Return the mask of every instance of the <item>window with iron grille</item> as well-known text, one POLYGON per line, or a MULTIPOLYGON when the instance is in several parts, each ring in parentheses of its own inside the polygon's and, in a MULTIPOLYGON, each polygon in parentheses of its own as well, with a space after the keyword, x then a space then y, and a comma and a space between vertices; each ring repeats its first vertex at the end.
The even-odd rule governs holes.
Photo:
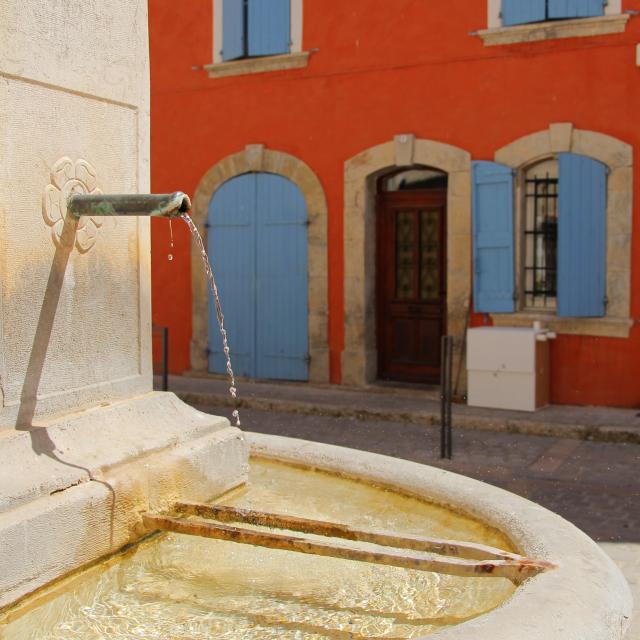
POLYGON ((557 287, 558 206, 558 162, 554 159, 540 163, 528 169, 525 174, 523 238, 523 280, 524 304, 526 308, 556 309, 557 287))

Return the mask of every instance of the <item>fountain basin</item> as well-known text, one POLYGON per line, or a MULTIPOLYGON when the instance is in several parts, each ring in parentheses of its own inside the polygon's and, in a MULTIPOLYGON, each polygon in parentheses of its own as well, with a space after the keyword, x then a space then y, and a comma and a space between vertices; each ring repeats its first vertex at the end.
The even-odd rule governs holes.
MULTIPOLYGON (((425 574, 423 588, 436 584, 441 591, 459 593, 462 584, 473 606, 447 613, 446 606, 437 619, 461 615, 462 625, 422 626, 443 639, 482 638, 599 639, 622 638, 629 621, 631 606, 629 589, 615 566, 588 537, 558 516, 537 505, 502 490, 445 471, 379 455, 280 437, 246 434, 254 456, 266 461, 278 461, 358 480, 366 495, 371 486, 384 487, 415 500, 390 496, 356 508, 348 490, 333 487, 333 479, 326 480, 329 504, 317 506, 323 490, 307 484, 304 475, 289 481, 286 509, 290 514, 311 515, 319 508, 323 517, 363 524, 370 513, 383 511, 383 517, 391 517, 391 526, 421 527, 431 520, 431 512, 425 511, 424 500, 432 502, 434 528, 419 532, 496 545, 558 564, 558 568, 530 579, 516 589, 505 580, 492 578, 462 579, 425 574), (484 593, 485 604, 476 604, 478 593, 484 593), (485 615, 471 619, 470 610, 485 615)), ((362 597, 374 613, 382 607, 377 597, 390 591, 406 595, 397 602, 386 602, 387 612, 397 612, 410 621, 413 614, 413 599, 421 599, 420 584, 415 576, 405 584, 405 575, 419 573, 286 553, 290 560, 280 562, 282 552, 172 535, 166 541, 141 547, 134 561, 124 560, 116 575, 107 574, 108 582, 119 581, 118 589, 129 583, 127 562, 137 562, 139 566, 173 566, 166 579, 150 583, 153 608, 153 589, 164 589, 173 603, 185 600, 192 606, 219 606, 238 594, 217 590, 206 604, 191 584, 185 586, 181 573, 202 570, 207 581, 225 583, 225 576, 239 571, 241 584, 256 584, 263 589, 291 594, 303 602, 319 590, 325 600, 342 582, 331 574, 333 563, 344 563, 350 576, 342 575, 356 592, 365 582, 370 592, 362 597), (298 587, 286 583, 287 561, 300 571, 298 587), (181 557, 180 571, 167 559, 176 555, 181 557), (153 555, 164 547, 164 560, 153 555), (276 587, 282 579, 287 587, 276 587), (236 564, 226 560, 234 555, 236 564)), ((367 612, 355 605, 357 620, 347 620, 333 632, 345 637, 351 621, 371 631, 371 635, 363 635, 360 628, 354 637, 383 637, 382 630, 366 620, 367 612)), ((298 611, 300 636, 296 636, 296 619, 281 631, 283 637, 335 637, 314 634, 318 628, 298 611)), ((282 505, 269 505, 270 493, 258 492, 246 502, 231 497, 227 503, 282 511, 282 505)), ((422 637, 419 625, 400 637, 422 637)), ((246 628, 236 637, 254 637, 246 628)), ((268 482, 271 471, 262 470, 262 478, 268 482)), ((269 609, 259 614, 268 618, 275 613, 269 609)), ((435 611, 431 602, 425 611, 433 616, 435 611)), ((255 637, 273 637, 261 630, 255 637)), ((28 637, 9 633, 8 639, 28 637)), ((242 610, 257 606, 242 603, 242 610)), ((287 596, 281 606, 290 607, 287 596)))
POLYGON ((557 564, 558 568, 529 579, 500 607, 486 615, 439 633, 437 637, 446 640, 462 640, 466 638, 501 640, 525 639, 546 640, 607 640, 623 638, 630 623, 633 604, 628 584, 610 558, 585 534, 569 522, 539 505, 496 487, 447 471, 385 456, 338 447, 274 436, 251 433, 247 435, 252 454, 326 470, 395 489, 407 494, 423 498, 474 518, 504 533, 520 553, 557 564))

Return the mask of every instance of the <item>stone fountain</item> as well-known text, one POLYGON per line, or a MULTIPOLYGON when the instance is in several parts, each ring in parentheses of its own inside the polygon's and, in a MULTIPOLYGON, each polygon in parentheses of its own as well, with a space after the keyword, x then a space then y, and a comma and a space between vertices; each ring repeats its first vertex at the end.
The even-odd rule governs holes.
POLYGON ((147 217, 67 217, 67 199, 74 194, 145 193, 149 191, 149 113, 147 9, 145 0, 120 0, 113 2, 7 0, 1 1, 0 200, 0 515, 0 607, 75 568, 91 562, 138 538, 142 531, 139 513, 172 501, 178 494, 206 500, 246 480, 247 450, 242 434, 224 419, 202 414, 169 394, 152 391, 150 285, 150 231, 147 217))

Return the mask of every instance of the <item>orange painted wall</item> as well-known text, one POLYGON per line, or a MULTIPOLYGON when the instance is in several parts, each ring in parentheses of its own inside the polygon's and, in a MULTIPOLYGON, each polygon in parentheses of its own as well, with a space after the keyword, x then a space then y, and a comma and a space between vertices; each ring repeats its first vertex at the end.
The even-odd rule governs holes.
MULTIPOLYGON (((201 177, 214 163, 252 142, 302 158, 319 176, 329 205, 328 236, 331 379, 340 382, 340 355, 343 348, 343 162, 351 156, 404 132, 468 149, 474 159, 492 159, 495 150, 524 135, 547 128, 551 122, 572 122, 575 127, 603 132, 632 144, 637 159, 640 151, 640 69, 635 64, 635 44, 640 41, 640 16, 632 16, 624 34, 486 48, 472 32, 487 26, 486 0, 448 0, 442 3, 411 0, 304 0, 303 50, 316 50, 305 69, 210 80, 200 66, 212 62, 212 0, 150 0, 152 119, 152 187, 155 193, 181 189, 192 194, 201 177)), ((561 335, 552 347, 553 402, 640 406, 640 241, 633 242, 632 316, 636 323, 629 340, 561 335)), ((166 220, 153 221, 153 317, 156 324, 170 326, 172 372, 188 370, 191 335, 190 250, 186 227, 174 222, 174 261, 168 261, 169 231, 166 220)), ((634 236, 640 228, 640 161, 634 166, 634 236)), ((623 10, 640 10, 640 0, 623 0, 623 10)))

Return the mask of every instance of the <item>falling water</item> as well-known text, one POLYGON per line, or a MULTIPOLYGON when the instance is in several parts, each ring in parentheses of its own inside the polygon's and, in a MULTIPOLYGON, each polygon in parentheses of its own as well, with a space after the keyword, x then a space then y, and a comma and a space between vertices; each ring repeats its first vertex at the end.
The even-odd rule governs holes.
MULTIPOLYGON (((227 334, 224 324, 224 316, 222 310, 217 287, 213 272, 201 235, 189 215, 183 214, 181 217, 187 225, 200 252, 205 271, 214 300, 215 308, 219 329, 222 337, 223 349, 226 360, 226 370, 228 374, 230 382, 230 394, 237 404, 237 391, 234 374, 231 363, 230 352, 228 344, 227 334)), ((236 426, 241 427, 239 412, 236 405, 231 415, 236 419, 236 426)))

